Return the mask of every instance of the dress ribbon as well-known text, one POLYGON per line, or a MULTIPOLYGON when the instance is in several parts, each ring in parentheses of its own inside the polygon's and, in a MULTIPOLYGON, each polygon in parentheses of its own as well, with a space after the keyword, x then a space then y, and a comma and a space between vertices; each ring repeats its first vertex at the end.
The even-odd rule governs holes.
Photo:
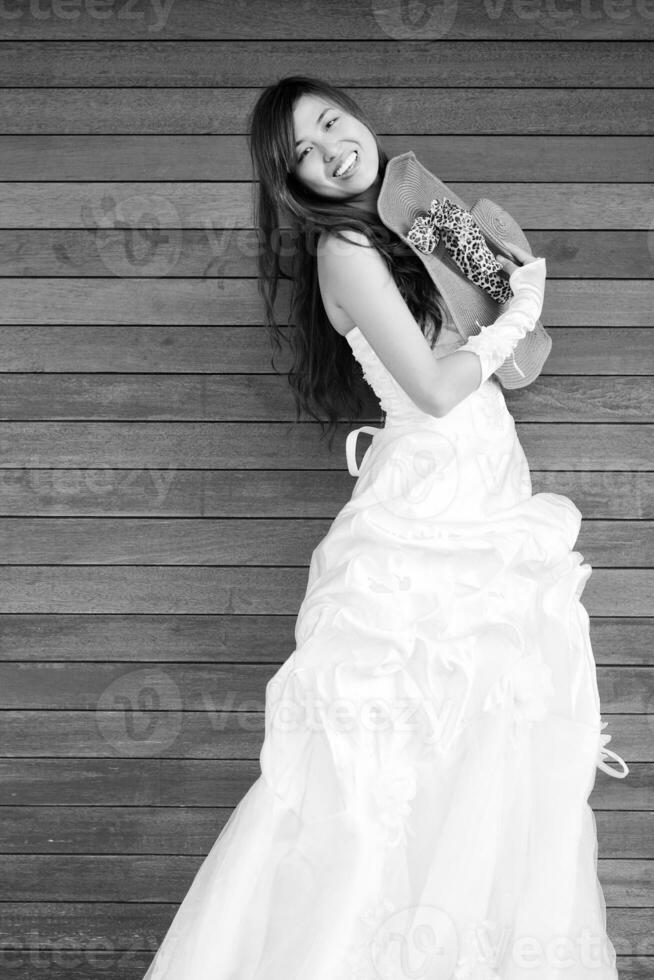
MULTIPOLYGON (((364 425, 351 431, 346 438, 346 456, 349 474, 353 476, 358 476, 361 468, 356 466, 356 444, 358 437, 361 432, 367 432, 373 435, 382 430, 378 427, 374 427, 369 425, 364 425)), ((364 454, 364 459, 368 451, 364 454)), ((361 464, 363 466, 363 458, 361 464)))

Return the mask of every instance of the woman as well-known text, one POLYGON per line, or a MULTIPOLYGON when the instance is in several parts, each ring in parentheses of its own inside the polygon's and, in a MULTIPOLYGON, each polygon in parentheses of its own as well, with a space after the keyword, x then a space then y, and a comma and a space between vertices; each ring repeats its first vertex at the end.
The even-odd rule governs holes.
POLYGON ((361 111, 345 94, 315 79, 289 77, 263 91, 251 119, 251 150, 259 182, 260 284, 272 337, 280 342, 273 311, 278 278, 285 273, 272 240, 286 221, 297 235, 291 311, 295 365, 289 376, 298 409, 327 416, 333 433, 338 416, 361 403, 362 374, 378 396, 385 416, 358 470, 352 450, 348 461, 358 478, 350 498, 312 554, 307 589, 295 626, 296 649, 268 683, 261 776, 243 797, 199 869, 145 980, 493 980, 618 980, 597 871, 596 825, 588 803, 602 742, 595 668, 581 593, 592 570, 573 549, 582 516, 570 499, 556 494, 532 494, 529 469, 499 385, 491 375, 538 320, 543 300, 546 261, 518 248, 497 257, 514 293, 503 314, 464 344, 448 330, 448 312, 423 266, 403 240, 384 229, 374 206, 388 160, 361 111))

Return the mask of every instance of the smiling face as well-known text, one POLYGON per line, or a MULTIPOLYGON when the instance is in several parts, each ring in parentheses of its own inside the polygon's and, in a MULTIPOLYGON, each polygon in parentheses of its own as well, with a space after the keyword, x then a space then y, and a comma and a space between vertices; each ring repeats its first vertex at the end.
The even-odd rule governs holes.
POLYGON ((294 141, 296 141, 293 172, 298 180, 315 193, 329 198, 342 199, 367 191, 378 177, 379 156, 375 139, 369 129, 356 118, 337 105, 314 94, 304 94, 296 102, 293 111, 294 141))

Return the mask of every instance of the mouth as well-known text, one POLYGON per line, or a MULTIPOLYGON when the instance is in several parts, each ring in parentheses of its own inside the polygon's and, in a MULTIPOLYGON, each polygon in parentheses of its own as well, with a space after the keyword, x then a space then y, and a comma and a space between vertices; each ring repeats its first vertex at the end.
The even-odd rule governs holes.
POLYGON ((358 151, 353 149, 346 157, 333 173, 333 177, 339 179, 343 179, 349 176, 357 166, 359 158, 358 151))

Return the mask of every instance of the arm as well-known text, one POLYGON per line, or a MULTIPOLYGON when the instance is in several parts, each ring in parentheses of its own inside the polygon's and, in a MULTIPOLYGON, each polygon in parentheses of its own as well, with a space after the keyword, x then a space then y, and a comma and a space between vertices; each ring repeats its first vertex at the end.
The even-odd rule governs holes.
MULTIPOLYGON (((525 259, 529 253, 515 249, 527 264, 516 267, 511 261, 507 264, 514 269, 508 278, 513 294, 508 303, 505 311, 491 324, 482 327, 481 332, 468 338, 467 342, 451 355, 442 360, 447 361, 468 357, 470 352, 474 353, 477 364, 477 382, 474 386, 474 391, 499 368, 511 354, 521 339, 534 330, 542 309, 546 275, 545 258, 525 259)), ((470 393, 466 384, 457 384, 455 378, 456 367, 447 377, 452 383, 445 394, 451 408, 470 393)))
MULTIPOLYGON (((331 236, 322 238, 318 251, 319 279, 328 279, 340 305, 357 325, 384 365, 418 408, 434 417, 442 417, 479 387, 488 375, 491 362, 494 370, 508 357, 518 340, 534 327, 542 306, 545 269, 545 259, 536 260, 538 271, 525 272, 528 266, 516 267, 503 257, 497 256, 506 270, 513 267, 509 280, 514 292, 507 309, 495 322, 450 355, 437 360, 403 298, 382 257, 361 233, 349 229, 347 235, 354 244, 349 244, 331 236)), ((533 257, 516 247, 520 260, 534 262, 533 257)))
MULTIPOLYGON (((443 376, 453 369, 441 367, 446 359, 436 359, 427 341, 400 292, 381 255, 362 233, 349 229, 345 234, 351 242, 345 242, 331 235, 323 235, 318 248, 318 270, 321 283, 329 282, 331 295, 336 297, 337 304, 351 317, 386 368, 419 409, 437 418, 445 413, 441 393, 444 387, 443 376)), ((479 385, 478 359, 463 355, 456 370, 459 377, 466 379, 470 392, 479 385)))

